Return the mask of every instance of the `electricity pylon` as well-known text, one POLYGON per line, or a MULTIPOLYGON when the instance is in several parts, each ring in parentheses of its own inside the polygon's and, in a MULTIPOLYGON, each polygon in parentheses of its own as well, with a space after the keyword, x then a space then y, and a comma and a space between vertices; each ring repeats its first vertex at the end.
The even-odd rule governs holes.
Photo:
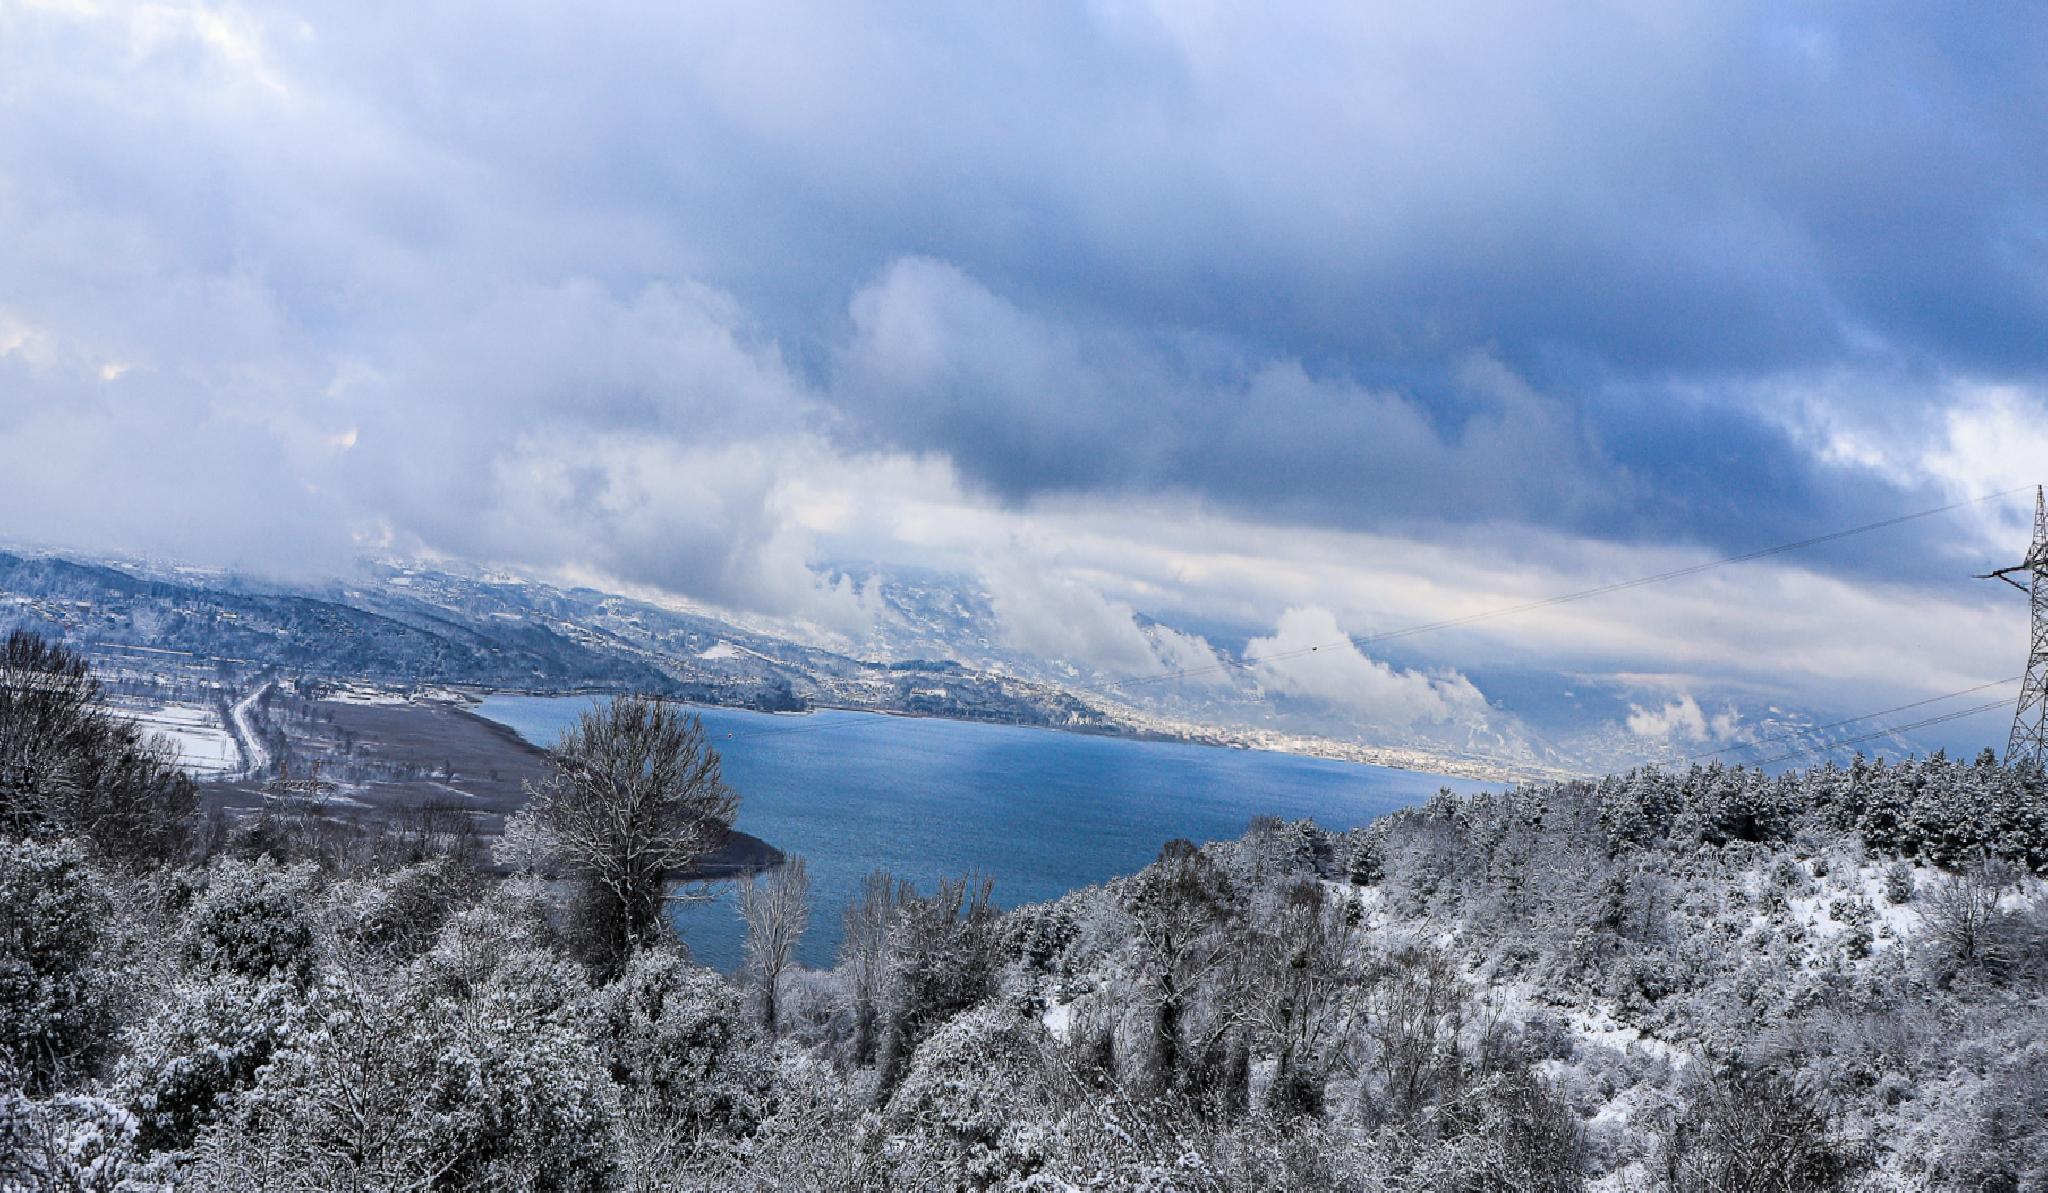
POLYGON ((2007 766, 2026 761, 2048 764, 2048 499, 2037 485, 2035 529, 2029 551, 2021 564, 1995 570, 1983 578, 1998 578, 2030 594, 2032 620, 2029 657, 2005 756, 2007 766), (2026 572, 2028 581, 2025 585, 2011 577, 2013 572, 2026 572))

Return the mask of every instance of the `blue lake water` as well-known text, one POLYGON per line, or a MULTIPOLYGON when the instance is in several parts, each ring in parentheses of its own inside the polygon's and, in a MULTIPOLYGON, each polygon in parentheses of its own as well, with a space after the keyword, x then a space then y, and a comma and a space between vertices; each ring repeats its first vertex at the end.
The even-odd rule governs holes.
MULTIPOLYGON (((741 796, 738 827, 807 860, 812 879, 810 927, 798 954, 807 966, 829 966, 840 937, 841 909, 877 867, 928 890, 938 879, 974 873, 993 877, 995 900, 1004 907, 1040 901, 1144 867, 1170 838, 1204 841, 1237 837, 1257 815, 1312 819, 1328 828, 1353 828, 1392 810, 1419 803, 1442 787, 1471 792, 1483 784, 1434 775, 1273 753, 1099 737, 1036 729, 830 710, 792 716, 707 707, 698 710, 723 760, 724 778, 741 796)), ((731 970, 741 959, 741 929, 728 897, 729 884, 718 884, 718 901, 680 908, 676 925, 700 962, 731 970)), ((539 745, 550 746, 592 701, 578 697, 495 696, 475 710, 539 745)))

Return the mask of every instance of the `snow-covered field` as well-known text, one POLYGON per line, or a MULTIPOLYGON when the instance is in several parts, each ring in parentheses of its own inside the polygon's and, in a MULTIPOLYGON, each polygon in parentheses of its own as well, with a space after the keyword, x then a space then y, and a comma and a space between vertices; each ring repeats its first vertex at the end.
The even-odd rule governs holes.
POLYGON ((167 705, 154 707, 122 710, 148 732, 160 734, 170 739, 177 747, 181 766, 196 777, 209 778, 237 773, 241 768, 241 757, 234 739, 211 708, 195 705, 167 705))

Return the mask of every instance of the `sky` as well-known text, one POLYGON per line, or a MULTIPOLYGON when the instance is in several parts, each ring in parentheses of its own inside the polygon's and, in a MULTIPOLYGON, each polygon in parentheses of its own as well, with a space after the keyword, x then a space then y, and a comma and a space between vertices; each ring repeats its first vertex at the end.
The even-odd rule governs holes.
MULTIPOLYGON (((2048 12, 2031 5, 1137 3, 417 5, 0 0, 0 538, 81 551, 134 552, 285 577, 339 575, 364 556, 454 559, 709 603, 852 644, 885 616, 865 575, 912 567, 960 573, 988 589, 1009 643, 1111 678, 1167 675, 1242 651, 1266 690, 1378 723, 1456 725, 1498 702, 1485 677, 1526 668, 1619 692, 1618 726, 1647 739, 1714 743, 1776 700, 1858 712, 2018 673, 2026 641, 2022 602, 1969 574, 2019 559, 2032 513, 2024 494, 1759 564, 1365 650, 1292 651, 1692 564, 2048 479, 2048 12)), ((1992 715, 1955 740, 2004 736, 1992 715)))

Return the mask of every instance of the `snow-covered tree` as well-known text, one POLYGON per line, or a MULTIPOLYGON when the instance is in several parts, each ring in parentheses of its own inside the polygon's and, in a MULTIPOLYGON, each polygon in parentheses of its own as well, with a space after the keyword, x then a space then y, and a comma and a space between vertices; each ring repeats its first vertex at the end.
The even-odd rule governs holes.
POLYGON ((738 880, 738 906, 745 926, 745 970, 756 984, 761 1002, 763 1028, 772 1036, 778 1029, 778 996, 783 976, 793 962, 796 948, 809 924, 809 873, 804 858, 792 855, 764 879, 747 873, 738 880))
POLYGON ((700 719, 663 700, 624 695, 585 712, 549 753, 555 774, 529 793, 529 803, 508 821, 498 855, 509 864, 572 878, 580 884, 590 943, 598 960, 615 965, 634 948, 659 939, 668 883, 726 840, 738 808, 738 797, 723 781, 719 755, 709 744, 700 719))
POLYGON ((176 752, 165 739, 145 735, 134 723, 105 711, 99 684, 81 657, 30 632, 15 630, 0 646, 0 837, 75 837, 88 842, 104 857, 135 865, 151 864, 181 852, 195 826, 198 795, 192 780, 177 766, 176 752))

